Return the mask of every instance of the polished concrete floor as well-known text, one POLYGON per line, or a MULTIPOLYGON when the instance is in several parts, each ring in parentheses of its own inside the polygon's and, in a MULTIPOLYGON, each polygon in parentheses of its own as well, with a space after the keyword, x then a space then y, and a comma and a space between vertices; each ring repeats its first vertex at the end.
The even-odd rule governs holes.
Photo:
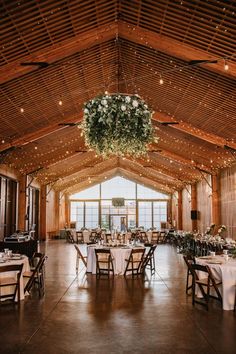
POLYGON ((196 353, 206 354, 215 353, 236 353, 236 314, 232 311, 222 311, 218 303, 212 303, 208 312, 198 304, 194 309, 191 304, 191 297, 185 295, 185 283, 186 269, 181 255, 177 254, 175 248, 170 245, 159 245, 156 251, 156 274, 152 277, 148 274, 144 281, 140 279, 131 279, 125 280, 122 276, 116 277, 113 282, 106 279, 96 280, 95 276, 86 273, 81 264, 79 275, 75 275, 75 261, 76 253, 73 245, 67 243, 63 240, 54 240, 41 245, 41 249, 45 251, 48 256, 46 267, 46 293, 44 299, 39 299, 36 292, 29 296, 21 303, 20 308, 11 304, 1 304, 0 309, 0 354, 23 353, 68 354, 73 353, 84 354, 89 353, 110 354, 122 353, 126 354, 141 353, 149 354, 196 353))

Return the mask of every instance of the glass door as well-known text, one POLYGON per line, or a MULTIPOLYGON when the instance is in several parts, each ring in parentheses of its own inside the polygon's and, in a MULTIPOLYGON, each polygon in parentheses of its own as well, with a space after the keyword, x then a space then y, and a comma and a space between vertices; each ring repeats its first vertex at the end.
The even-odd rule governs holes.
POLYGON ((127 215, 110 215, 110 226, 111 230, 115 230, 119 232, 122 231, 126 231, 127 229, 127 215))

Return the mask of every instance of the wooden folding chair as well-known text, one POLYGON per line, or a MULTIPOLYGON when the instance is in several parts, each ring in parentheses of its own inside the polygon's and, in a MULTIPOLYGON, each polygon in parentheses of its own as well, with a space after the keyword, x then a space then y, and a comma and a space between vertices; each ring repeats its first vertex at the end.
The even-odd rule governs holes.
POLYGON ((73 236, 70 230, 66 230, 66 238, 67 242, 71 243, 75 243, 73 236))
POLYGON ((0 289, 1 290, 1 288, 12 287, 14 288, 13 292, 8 293, 8 292, 5 294, 1 294, 0 290, 0 303, 1 303, 1 299, 6 299, 10 300, 14 302, 17 295, 17 301, 19 304, 20 300, 20 280, 22 272, 23 266, 23 264, 18 264, 16 265, 5 265, 0 267, 0 289))
POLYGON ((81 231, 77 231, 76 233, 77 239, 77 243, 82 244, 84 243, 84 239, 83 232, 81 231))
POLYGON ((141 268, 145 251, 145 248, 138 248, 136 249, 132 249, 132 250, 128 259, 125 260, 127 263, 124 274, 125 278, 127 274, 129 272, 131 272, 133 278, 135 275, 139 275, 143 273, 142 272, 141 268))
POLYGON ((151 240, 151 244, 157 244, 158 242, 158 241, 160 234, 159 232, 152 232, 151 240))
POLYGON ((95 249, 96 261, 96 272, 97 278, 100 278, 100 276, 104 275, 108 277, 109 278, 111 272, 114 277, 114 270, 113 266, 112 257, 110 250, 111 249, 95 249))
POLYGON ((193 277, 191 267, 192 264, 195 264, 195 258, 191 255, 184 255, 183 257, 185 262, 187 266, 187 270, 186 287, 186 294, 188 294, 188 292, 191 288, 192 291, 193 283, 193 277), (190 282, 190 277, 191 279, 191 284, 189 284, 190 282))
POLYGON ((30 291, 34 285, 37 285, 38 289, 39 296, 40 296, 44 295, 45 291, 45 272, 44 265, 47 258, 48 257, 43 254, 36 265, 31 271, 23 273, 23 277, 27 280, 24 290, 25 293, 30 291))
POLYGON ((86 268, 87 268, 87 256, 84 256, 81 251, 78 245, 74 245, 75 248, 77 252, 76 263, 76 274, 78 274, 79 268, 79 261, 81 258, 81 260, 86 268))
POLYGON ((222 297, 218 288, 222 283, 222 282, 215 279, 212 273, 210 268, 206 265, 194 264, 194 263, 189 265, 193 276, 192 298, 192 304, 195 305, 195 303, 201 304, 201 305, 205 306, 208 311, 208 305, 210 298, 213 298, 217 300, 222 304, 222 297), (201 301, 197 299, 196 298, 195 289, 196 291, 196 285, 198 286, 201 293, 204 301, 201 301), (199 277, 199 272, 204 272, 204 278, 199 277), (216 294, 217 295, 212 295, 210 292, 213 288, 216 294))
POLYGON ((145 256, 144 254, 143 262, 141 266, 141 272, 144 274, 146 268, 149 268, 151 272, 151 274, 152 276, 155 272, 155 257, 154 253, 156 249, 157 245, 155 243, 153 246, 152 244, 147 254, 145 256))

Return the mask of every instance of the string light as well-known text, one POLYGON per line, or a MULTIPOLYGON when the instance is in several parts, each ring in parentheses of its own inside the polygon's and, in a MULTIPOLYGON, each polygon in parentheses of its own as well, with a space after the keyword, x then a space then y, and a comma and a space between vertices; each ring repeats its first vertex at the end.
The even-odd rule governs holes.
POLYGON ((160 76, 159 84, 162 85, 163 85, 164 82, 162 77, 160 76))
POLYGON ((20 108, 20 112, 23 113, 24 113, 24 108, 20 108))
POLYGON ((60 99, 58 103, 61 107, 63 103, 60 99))
POLYGON ((224 60, 224 70, 227 71, 229 70, 229 66, 226 60, 224 60))

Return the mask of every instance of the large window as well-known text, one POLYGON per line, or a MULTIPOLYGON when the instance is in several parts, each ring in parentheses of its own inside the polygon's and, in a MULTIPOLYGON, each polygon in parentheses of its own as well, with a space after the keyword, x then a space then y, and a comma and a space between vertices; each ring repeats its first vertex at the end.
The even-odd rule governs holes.
POLYGON ((135 228, 137 226, 142 226, 146 229, 153 227, 160 229, 162 224, 167 221, 167 205, 169 196, 138 184, 121 177, 114 177, 114 178, 75 194, 71 196, 71 221, 76 221, 76 228, 79 229, 82 227, 91 228, 95 228, 99 225, 103 228, 110 229, 114 225, 118 225, 118 230, 121 220, 125 222, 125 226, 129 229, 135 228), (114 207, 112 204, 112 198, 125 198, 125 205, 121 207, 114 207))
POLYGON ((152 202, 139 202, 138 205, 138 224, 146 229, 148 229, 152 227, 152 202))
POLYGON ((165 202, 153 202, 153 226, 157 228, 157 229, 161 229, 161 223, 166 223, 167 221, 167 203, 165 202))
POLYGON ((99 203, 97 202, 85 202, 85 221, 86 227, 90 228, 94 228, 98 227, 99 223, 99 203))
POLYGON ((76 222, 76 229, 80 229, 80 228, 84 227, 84 202, 76 202, 72 201, 71 204, 71 213, 70 218, 71 222, 76 222))

